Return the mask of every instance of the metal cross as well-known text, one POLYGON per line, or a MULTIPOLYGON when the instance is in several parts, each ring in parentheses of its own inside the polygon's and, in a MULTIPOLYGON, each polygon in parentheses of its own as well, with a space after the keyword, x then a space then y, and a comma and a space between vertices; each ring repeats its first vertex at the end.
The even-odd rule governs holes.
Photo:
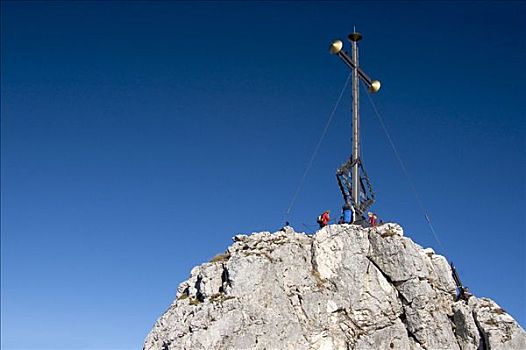
POLYGON ((352 205, 360 217, 374 201, 374 194, 371 186, 360 160, 360 138, 359 133, 360 129, 359 112, 359 78, 367 85, 370 92, 374 93, 380 90, 381 85, 378 80, 373 80, 359 67, 358 56, 358 47, 357 42, 362 39, 361 33, 353 32, 347 36, 352 44, 352 59, 343 49, 343 44, 341 40, 335 40, 331 45, 329 49, 330 53, 339 56, 352 70, 352 90, 353 102, 352 107, 353 117, 352 121, 353 131, 352 156, 350 160, 337 170, 337 179, 345 201, 347 205, 352 205), (367 189, 364 184, 364 180, 367 185, 367 189), (362 169, 362 175, 359 174, 362 169))

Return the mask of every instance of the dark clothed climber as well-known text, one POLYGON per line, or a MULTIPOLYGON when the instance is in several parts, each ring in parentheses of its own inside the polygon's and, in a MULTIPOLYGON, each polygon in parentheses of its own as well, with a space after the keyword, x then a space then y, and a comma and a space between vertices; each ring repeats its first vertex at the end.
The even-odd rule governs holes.
POLYGON ((456 301, 461 300, 468 301, 468 300, 472 295, 468 288, 469 287, 464 286, 461 281, 458 273, 455 267, 451 261, 450 265, 452 273, 452 276, 455 282, 457 289, 457 296, 456 301))
POLYGON ((342 221, 339 223, 345 223, 349 224, 354 222, 355 216, 355 211, 352 205, 346 204, 342 207, 342 217, 340 221, 342 221))

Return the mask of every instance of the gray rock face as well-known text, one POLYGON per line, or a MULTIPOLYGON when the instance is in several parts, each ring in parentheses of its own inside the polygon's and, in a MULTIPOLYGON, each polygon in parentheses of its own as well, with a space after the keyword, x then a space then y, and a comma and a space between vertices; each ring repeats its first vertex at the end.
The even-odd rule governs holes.
POLYGON ((156 323, 146 339, 144 350, 195 349, 265 349, 269 350, 404 349, 412 350, 433 349, 483 350, 490 349, 526 349, 526 333, 514 320, 490 299, 470 297, 469 302, 456 301, 456 289, 449 265, 444 257, 434 254, 432 249, 424 249, 403 235, 403 229, 398 224, 385 224, 378 227, 364 229, 358 225, 329 225, 311 236, 295 232, 290 226, 272 234, 268 232, 234 236, 234 243, 225 253, 192 270, 190 279, 179 285, 176 299, 156 323))

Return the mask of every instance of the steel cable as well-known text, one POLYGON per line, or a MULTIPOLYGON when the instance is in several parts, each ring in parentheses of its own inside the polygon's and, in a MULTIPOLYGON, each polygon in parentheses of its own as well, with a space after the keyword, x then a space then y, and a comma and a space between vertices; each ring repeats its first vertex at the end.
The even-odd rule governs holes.
POLYGON ((401 169, 404 175, 423 214, 426 220, 435 239, 441 248, 443 247, 437 235, 433 225, 431 221, 427 211, 413 181, 409 174, 407 169, 390 135, 382 117, 377 108, 375 103, 370 94, 367 90, 366 94, 368 98, 374 112, 386 136, 393 151, 401 169))
POLYGON ((350 80, 352 73, 350 73, 347 78, 342 89, 332 110, 329 115, 326 125, 312 154, 305 170, 296 189, 289 206, 285 213, 283 221, 285 222, 287 219, 303 186, 308 173, 312 166, 315 158, 324 139, 337 109, 339 105, 350 80))

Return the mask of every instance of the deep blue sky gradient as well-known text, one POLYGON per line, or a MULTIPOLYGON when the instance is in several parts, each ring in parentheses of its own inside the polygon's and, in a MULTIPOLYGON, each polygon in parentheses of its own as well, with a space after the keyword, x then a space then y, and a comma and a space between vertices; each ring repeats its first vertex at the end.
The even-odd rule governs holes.
MULTIPOLYGON (((401 222, 407 235, 423 246, 430 246, 456 263, 462 278, 476 295, 493 298, 524 326, 526 322, 526 210, 525 31, 526 6, 524 2, 352 2, 232 2, 1 2, 1 323, 1 349, 139 349, 149 329, 174 298, 177 285, 188 277, 191 268, 225 250, 234 234, 280 229, 286 210, 349 70, 326 50, 333 39, 344 38, 354 25, 365 35, 361 45, 361 64, 367 72, 383 82, 382 90, 374 98, 433 221, 442 245, 436 243, 365 96, 362 100, 363 159, 378 197, 374 210, 385 220, 401 222)), ((333 172, 350 155, 350 91, 347 91, 289 218, 295 229, 312 233, 316 216, 326 208, 337 213, 342 201, 333 172)))

